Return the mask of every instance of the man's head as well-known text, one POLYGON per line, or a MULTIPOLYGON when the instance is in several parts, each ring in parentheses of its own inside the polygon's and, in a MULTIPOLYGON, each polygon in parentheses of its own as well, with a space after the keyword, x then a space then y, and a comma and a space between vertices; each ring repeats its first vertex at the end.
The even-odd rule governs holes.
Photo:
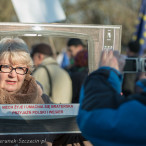
POLYGON ((41 43, 42 44, 33 45, 32 47, 31 56, 33 60, 35 66, 36 66, 40 65, 45 58, 50 56, 51 58, 53 56, 53 52, 51 46, 47 44, 41 43))
POLYGON ((140 49, 140 45, 138 41, 130 41, 128 44, 127 52, 127 56, 132 57, 137 57, 139 54, 140 49))
POLYGON ((85 47, 83 43, 80 39, 74 38, 70 38, 72 39, 69 39, 67 43, 68 49, 71 53, 71 56, 74 57, 78 54, 77 53, 84 49, 84 47, 85 47))

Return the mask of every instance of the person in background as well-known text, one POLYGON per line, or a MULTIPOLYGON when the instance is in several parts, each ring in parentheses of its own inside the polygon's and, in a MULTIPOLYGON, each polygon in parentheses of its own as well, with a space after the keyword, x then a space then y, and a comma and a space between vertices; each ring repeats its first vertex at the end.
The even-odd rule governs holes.
POLYGON ((32 50, 31 54, 34 64, 36 67, 36 68, 32 74, 32 75, 35 79, 41 83, 44 89, 44 93, 48 95, 51 99, 53 103, 71 103, 72 97, 72 83, 70 77, 66 71, 59 66, 57 62, 53 57, 53 53, 50 45, 42 43, 41 44, 37 44, 33 46, 32 45, 32 50))
POLYGON ((75 57, 74 62, 74 66, 73 66, 74 68, 70 74, 72 81, 73 92, 72 103, 79 103, 79 99, 80 91, 82 85, 85 79, 88 75, 88 52, 87 50, 83 50, 79 52, 78 52, 76 56, 75 57))
MULTIPOLYGON (((137 77, 137 73, 124 73, 123 83, 122 87, 122 91, 125 96, 127 96, 134 93, 135 89, 134 89, 136 77, 137 77)), ((138 41, 131 41, 128 43, 128 47, 126 51, 127 53, 127 57, 131 58, 135 58, 139 57, 139 55, 140 45, 138 41)))
MULTIPOLYGON (((37 67, 35 71, 34 71, 32 75, 42 84, 44 89, 48 95, 52 98, 52 102, 55 103, 71 103, 72 101, 72 82, 68 73, 60 67, 59 66, 52 56, 53 56, 52 50, 50 46, 46 44, 37 44, 32 47, 32 53, 31 53, 34 63, 37 67), (48 80, 50 80, 51 78, 52 84, 52 97, 47 91, 51 92, 50 91, 50 88, 49 88, 51 84, 48 80)), ((81 136, 81 134, 75 133, 71 134, 58 134, 56 135, 54 140, 53 141, 53 146, 68 146, 72 145, 85 146, 92 146, 90 142, 81 136)))
MULTIPOLYGON (((18 38, 3 38, 0 42, 0 104, 38 104, 51 103, 51 102, 46 96, 39 85, 35 80, 30 74, 32 71, 33 66, 33 62, 30 56, 30 54, 28 48, 26 44, 22 39, 18 38)), ((26 139, 27 138, 32 140, 35 139, 41 139, 43 135, 35 135, 31 134, 33 135, 28 135, 22 136, 26 139)), ((46 135, 45 138, 47 138, 48 142, 48 146, 51 146, 52 144, 53 139, 50 136, 48 139, 46 135)), ((9 137, 5 136, 3 138, 1 134, 0 139, 4 138, 9 139, 9 138, 14 139, 14 135, 9 137)), ((17 136, 18 139, 23 137, 17 136)), ((26 144, 19 144, 22 145, 28 145, 26 144)), ((17 123, 15 123, 15 126, 17 126, 17 123)), ((37 143, 33 145, 37 146, 37 143)))
POLYGON ((134 89, 135 93, 139 93, 143 91, 146 91, 146 73, 144 72, 138 72, 137 75, 135 83, 135 88, 134 89))
MULTIPOLYGON (((34 63, 37 67, 35 71, 34 71, 32 75, 36 78, 36 80, 40 82, 43 86, 45 93, 47 93, 52 100, 53 103, 71 103, 72 101, 72 82, 68 73, 59 66, 56 61, 52 58, 53 55, 51 47, 47 44, 37 44, 32 47, 32 53, 31 53, 34 63), (49 88, 51 84, 52 84, 52 95, 50 95, 50 88, 49 88), (48 81, 51 79, 52 83, 48 81)), ((88 141, 84 138, 83 138, 81 134, 76 133, 74 134, 57 134, 53 142, 53 146, 68 146, 72 145, 85 146, 92 146, 89 141, 88 141)))
MULTIPOLYGON (((70 69, 70 74, 69 72, 72 82, 73 93, 72 98, 72 103, 79 103, 79 100, 80 90, 83 83, 88 74, 88 50, 86 49, 79 51, 74 58, 74 63, 71 70, 70 69)), ((78 140, 78 144, 79 143, 84 146, 91 146, 91 143, 86 139, 81 135, 83 134, 76 134, 78 135, 74 135, 73 134, 72 139, 75 139, 71 141, 74 141, 78 140)))
POLYGON ((67 43, 67 51, 69 55, 70 53, 70 66, 69 66, 65 69, 68 71, 71 69, 74 64, 74 59, 78 52, 82 51, 82 50, 86 49, 86 48, 81 39, 75 38, 70 38, 67 43))
POLYGON ((140 93, 146 91, 146 78, 141 78, 143 79, 140 79, 136 82, 135 87, 135 93, 140 93))
POLYGON ((121 72, 124 65, 124 60, 120 54, 115 55, 112 50, 108 52, 103 50, 101 57, 101 61, 99 65, 99 69, 91 73, 87 78, 81 90, 80 99, 80 106, 78 115, 77 119, 78 125, 83 135, 86 138, 91 141, 92 144, 96 146, 99 145, 110 145, 114 146, 123 145, 146 145, 146 114, 145 115, 146 109, 146 90, 144 90, 140 93, 134 94, 126 97, 121 95, 122 76, 121 72))
POLYGON ((57 54, 57 59, 56 57, 57 62, 61 68, 65 68, 69 66, 70 64, 70 59, 66 51, 62 51, 62 52, 57 54))
POLYGON ((72 56, 75 57, 79 51, 86 49, 85 48, 85 46, 81 40, 77 38, 72 38, 68 40, 67 45, 68 49, 71 53, 72 56))
POLYGON ((83 43, 81 39, 76 38, 72 38, 70 39, 69 39, 67 43, 68 51, 69 52, 70 52, 71 57, 73 61, 71 64, 71 66, 67 68, 66 69, 70 76, 72 80, 73 92, 72 104, 73 103, 78 103, 79 101, 79 95, 81 87, 82 84, 84 80, 88 74, 88 51, 84 44, 83 43))
POLYGON ((126 50, 126 53, 128 57, 139 57, 140 46, 139 41, 130 41, 128 44, 128 46, 126 50))

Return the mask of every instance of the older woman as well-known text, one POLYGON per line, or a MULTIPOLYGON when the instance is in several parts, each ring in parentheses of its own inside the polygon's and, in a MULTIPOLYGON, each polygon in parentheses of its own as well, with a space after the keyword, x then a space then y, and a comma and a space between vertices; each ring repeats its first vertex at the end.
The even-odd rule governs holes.
POLYGON ((32 60, 30 57, 29 51, 26 44, 25 43, 22 39, 17 38, 11 39, 13 38, 5 38, 0 41, 0 103, 3 104, 16 104, 27 103, 40 104, 44 103, 43 99, 42 98, 42 93, 41 89, 37 84, 34 79, 29 73, 31 72, 33 64, 32 60))
MULTIPOLYGON (((32 70, 33 64, 28 48, 26 44, 22 39, 18 38, 5 38, 0 41, 0 104, 40 104, 49 103, 49 99, 46 98, 43 94, 41 87, 37 84, 35 80, 30 74, 32 70)), ((49 145, 53 145, 50 142, 49 145)))

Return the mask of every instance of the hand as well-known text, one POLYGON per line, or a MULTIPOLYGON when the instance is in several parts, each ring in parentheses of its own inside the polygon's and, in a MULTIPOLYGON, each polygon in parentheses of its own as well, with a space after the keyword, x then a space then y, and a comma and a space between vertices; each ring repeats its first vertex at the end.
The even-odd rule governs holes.
POLYGON ((125 58, 122 54, 121 56, 118 51, 109 50, 106 50, 102 51, 102 52, 100 60, 99 67, 104 66, 108 66, 114 68, 119 71, 122 71, 124 67, 125 63, 125 58))

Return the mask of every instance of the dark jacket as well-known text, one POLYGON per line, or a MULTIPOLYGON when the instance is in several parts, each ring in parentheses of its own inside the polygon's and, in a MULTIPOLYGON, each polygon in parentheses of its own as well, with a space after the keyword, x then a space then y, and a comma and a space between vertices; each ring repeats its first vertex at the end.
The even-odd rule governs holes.
POLYGON ((88 76, 82 88, 80 98, 80 105, 79 114, 77 120, 79 127, 84 137, 91 141, 93 145, 97 146, 98 145, 110 145, 114 146, 121 145, 146 145, 146 106, 145 107, 146 101, 146 92, 142 92, 141 94, 134 94, 126 98, 120 94, 121 92, 122 77, 120 73, 116 70, 112 68, 108 67, 102 67, 88 76))
POLYGON ((82 68, 76 68, 76 70, 71 72, 70 75, 72 82, 73 94, 72 99, 72 103, 79 103, 79 98, 81 87, 85 79, 88 75, 88 68, 84 67, 80 67, 82 68))

